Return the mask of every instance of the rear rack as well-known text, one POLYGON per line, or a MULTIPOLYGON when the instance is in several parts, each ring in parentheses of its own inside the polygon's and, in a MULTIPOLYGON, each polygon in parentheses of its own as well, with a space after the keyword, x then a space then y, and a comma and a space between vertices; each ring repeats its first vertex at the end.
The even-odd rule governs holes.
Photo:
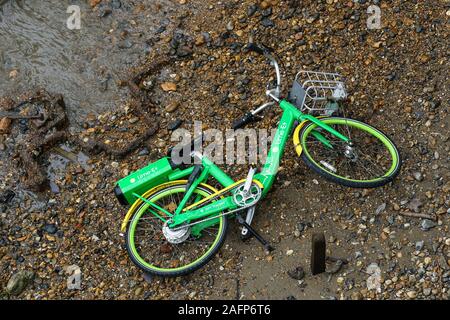
POLYGON ((330 115, 337 110, 339 101, 344 100, 347 96, 343 77, 337 73, 329 73, 309 71, 299 71, 296 76, 289 95, 289 101, 295 105, 302 111, 306 111, 310 113, 316 113, 330 115))

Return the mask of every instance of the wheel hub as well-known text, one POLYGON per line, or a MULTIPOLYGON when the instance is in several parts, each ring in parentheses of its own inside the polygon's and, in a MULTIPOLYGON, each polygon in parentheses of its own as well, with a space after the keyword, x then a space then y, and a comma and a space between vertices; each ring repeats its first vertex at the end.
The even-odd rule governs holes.
POLYGON ((164 225, 162 230, 165 237, 168 242, 174 244, 178 244, 183 242, 187 240, 190 234, 190 229, 189 227, 183 228, 178 228, 175 230, 169 228, 168 223, 167 221, 164 225))
POLYGON ((351 144, 349 144, 345 146, 345 148, 344 153, 346 157, 350 159, 352 162, 356 162, 358 158, 357 153, 356 153, 353 145, 351 144))

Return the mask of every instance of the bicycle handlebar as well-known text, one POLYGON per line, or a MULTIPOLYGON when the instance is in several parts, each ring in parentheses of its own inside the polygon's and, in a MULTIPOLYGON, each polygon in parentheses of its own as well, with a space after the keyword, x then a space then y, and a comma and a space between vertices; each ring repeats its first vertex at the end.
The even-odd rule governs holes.
POLYGON ((249 112, 245 114, 243 118, 239 119, 234 121, 232 126, 233 130, 235 130, 243 127, 249 123, 253 122, 255 119, 254 115, 250 112, 249 112))
MULTIPOLYGON (((263 45, 259 46, 253 43, 249 43, 247 46, 247 50, 252 51, 264 56, 270 60, 272 66, 275 68, 277 80, 277 84, 275 88, 269 89, 266 91, 266 95, 278 102, 281 89, 281 75, 278 63, 272 55, 273 49, 267 47, 263 45)), ((244 115, 244 117, 240 119, 234 121, 232 126, 234 130, 244 127, 247 124, 255 120, 255 115, 263 110, 269 106, 274 104, 270 102, 264 104, 255 110, 244 115)))

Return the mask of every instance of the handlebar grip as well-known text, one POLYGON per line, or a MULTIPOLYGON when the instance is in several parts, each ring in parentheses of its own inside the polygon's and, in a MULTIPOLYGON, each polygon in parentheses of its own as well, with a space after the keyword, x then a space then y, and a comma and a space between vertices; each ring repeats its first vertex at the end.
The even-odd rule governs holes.
POLYGON ((233 130, 235 130, 243 127, 254 120, 255 119, 254 115, 250 112, 246 114, 245 115, 244 117, 240 119, 235 121, 232 126, 233 130))

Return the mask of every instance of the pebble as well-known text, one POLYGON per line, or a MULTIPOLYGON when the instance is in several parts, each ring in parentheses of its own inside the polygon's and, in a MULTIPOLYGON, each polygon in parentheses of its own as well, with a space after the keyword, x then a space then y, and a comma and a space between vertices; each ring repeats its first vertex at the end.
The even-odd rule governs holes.
POLYGON ((161 86, 162 90, 167 92, 172 91, 176 91, 177 89, 177 85, 175 83, 171 82, 165 82, 161 84, 161 86))
POLYGON ((247 15, 250 17, 254 15, 258 8, 255 4, 253 4, 249 6, 247 10, 247 15))
POLYGON ((138 122, 139 120, 139 118, 138 117, 134 117, 130 119, 129 122, 130 124, 134 124, 138 122))
POLYGON ((9 78, 13 79, 17 77, 19 73, 18 70, 12 70, 11 72, 10 70, 9 77, 9 78))
POLYGON ((417 251, 421 251, 423 249, 424 245, 424 241, 422 239, 421 241, 417 241, 415 245, 415 250, 417 251))
POLYGON ((273 21, 267 17, 265 17, 265 18, 261 20, 261 24, 265 27, 267 28, 272 27, 276 26, 275 25, 273 21))
POLYGON ((377 209, 376 208, 375 214, 378 215, 386 209, 386 203, 381 204, 377 209))
POLYGON ((300 266, 290 270, 287 272, 290 277, 296 280, 302 280, 304 278, 305 274, 304 269, 300 266))
POLYGON ((178 119, 173 122, 172 122, 168 125, 168 129, 172 131, 177 129, 182 125, 183 121, 180 119, 178 119))
POLYGON ((5 291, 9 294, 13 296, 17 296, 20 295, 33 280, 35 276, 35 275, 33 271, 23 270, 25 271, 20 271, 14 274, 9 280, 5 289, 5 291))
POLYGON ((417 213, 420 212, 420 207, 422 206, 422 202, 417 198, 412 199, 408 205, 408 208, 413 211, 417 213))
POLYGON ((421 223, 421 226, 422 230, 427 231, 435 227, 436 227, 437 224, 433 221, 428 219, 423 219, 421 223))
POLYGON ((10 132, 12 120, 8 118, 1 118, 0 121, 0 134, 9 134, 10 132))
POLYGON ((423 176, 421 172, 416 171, 416 172, 413 173, 413 175, 414 179, 418 181, 422 181, 423 180, 423 176))
POLYGON ((165 108, 166 110, 166 112, 171 113, 177 110, 180 104, 176 101, 171 101, 173 102, 168 103, 165 108))
POLYGON ((49 234, 55 234, 58 230, 55 224, 46 224, 45 226, 44 224, 43 231, 44 231, 49 234))

